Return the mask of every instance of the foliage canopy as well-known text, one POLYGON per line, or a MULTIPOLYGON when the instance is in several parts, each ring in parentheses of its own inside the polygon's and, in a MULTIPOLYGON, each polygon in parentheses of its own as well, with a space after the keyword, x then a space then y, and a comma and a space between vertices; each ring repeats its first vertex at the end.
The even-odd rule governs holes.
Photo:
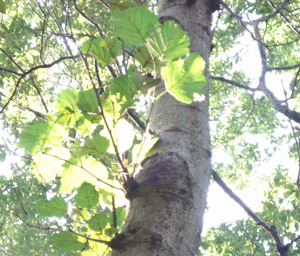
MULTIPOLYGON (((0 148, 0 160, 4 163, 11 162, 11 167, 5 171, 6 177, 1 175, 0 212, 0 254, 9 255, 110 255, 110 240, 119 232, 126 217, 123 182, 136 172, 137 166, 160 137, 153 135, 151 139, 143 136, 147 120, 147 90, 164 82, 165 90, 178 100, 188 104, 200 98, 207 80, 204 75, 205 63, 200 55, 189 51, 189 36, 175 23, 169 20, 160 25, 156 12, 157 8, 155 1, 96 1, 29 1, 0 0, 1 35, 0 42, 0 102, 2 137, 0 148)), ((211 138, 213 150, 213 166, 221 177, 238 189, 248 187, 260 181, 265 188, 261 211, 257 214, 266 222, 275 227, 294 255, 300 254, 299 233, 299 174, 288 169, 285 162, 262 173, 257 172, 259 165, 271 158, 275 152, 285 145, 289 147, 289 156, 295 163, 299 161, 300 148, 299 143, 300 103, 299 98, 300 46, 299 4, 297 0, 283 1, 252 1, 228 0, 216 14, 214 20, 213 46, 210 62, 210 94, 211 138), (245 62, 248 49, 252 55, 254 43, 259 47, 255 64, 245 62), (248 71, 261 62, 261 68, 254 76, 248 71)), ((207 232, 199 255, 275 255, 275 242, 270 234, 254 224, 253 220, 248 219, 213 227, 207 232)))

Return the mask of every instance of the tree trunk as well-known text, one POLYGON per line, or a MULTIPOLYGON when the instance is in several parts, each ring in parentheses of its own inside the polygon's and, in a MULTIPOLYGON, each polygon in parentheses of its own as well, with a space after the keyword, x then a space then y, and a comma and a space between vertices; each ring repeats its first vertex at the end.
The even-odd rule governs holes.
MULTIPOLYGON (((208 84, 207 84, 205 99, 189 104, 185 104, 177 101, 173 96, 166 94, 153 103, 149 117, 149 128, 161 137, 155 146, 156 153, 143 161, 142 168, 135 178, 140 185, 130 197, 130 205, 127 219, 122 232, 113 241, 113 256, 135 255, 142 256, 150 255, 169 256, 180 256, 195 255, 199 247, 208 190, 211 173, 211 158, 209 128, 208 84)), ((172 19, 181 25, 184 30, 188 31, 191 41, 190 50, 199 52, 208 65, 211 41, 210 29, 212 12, 211 1, 207 0, 198 0, 194 3, 186 0, 161 0, 159 4, 159 14, 161 22, 172 19)), ((161 88, 156 88, 157 92, 161 88)))

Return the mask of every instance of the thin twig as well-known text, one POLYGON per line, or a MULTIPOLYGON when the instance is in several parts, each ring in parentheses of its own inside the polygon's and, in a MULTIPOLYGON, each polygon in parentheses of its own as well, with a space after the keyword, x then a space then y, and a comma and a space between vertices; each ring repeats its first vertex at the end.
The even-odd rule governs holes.
POLYGON ((45 152, 43 152, 43 154, 56 158, 65 162, 71 165, 81 169, 90 175, 98 181, 114 189, 120 190, 124 191, 122 189, 114 186, 102 180, 92 173, 83 167, 73 163, 70 161, 55 155, 50 154, 45 152))
POLYGON ((75 9, 82 15, 87 22, 95 27, 96 27, 97 30, 99 35, 100 35, 103 39, 104 35, 101 29, 97 23, 91 19, 85 14, 83 12, 77 5, 76 0, 73 0, 75 9))
POLYGON ((25 72, 20 76, 16 83, 13 91, 7 102, 5 103, 0 112, 0 114, 3 113, 3 112, 12 100, 16 94, 19 87, 23 78, 30 74, 34 71, 40 69, 49 68, 58 63, 64 60, 70 59, 74 59, 79 57, 78 55, 76 56, 70 56, 62 57, 53 62, 49 64, 42 65, 36 66, 25 72))

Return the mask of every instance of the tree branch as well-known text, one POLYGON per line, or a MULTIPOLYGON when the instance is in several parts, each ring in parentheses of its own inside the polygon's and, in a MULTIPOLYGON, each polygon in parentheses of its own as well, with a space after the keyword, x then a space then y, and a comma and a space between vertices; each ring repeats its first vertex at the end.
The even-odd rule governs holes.
POLYGON ((267 21, 271 18, 275 16, 282 10, 283 10, 286 5, 290 0, 285 0, 278 8, 274 8, 274 6, 272 7, 276 10, 274 12, 266 16, 261 17, 256 20, 258 22, 267 21))
POLYGON ((58 63, 64 60, 70 59, 74 59, 80 57, 77 55, 75 56, 70 56, 62 57, 53 62, 49 64, 42 65, 36 66, 25 72, 20 76, 15 85, 15 87, 13 91, 11 96, 9 98, 7 102, 5 103, 0 112, 0 114, 3 113, 3 112, 10 103, 16 94, 19 87, 23 78, 30 74, 34 71, 40 69, 49 68, 58 63))
POLYGON ((85 14, 82 11, 77 5, 76 0, 73 0, 75 9, 81 14, 88 23, 96 27, 96 28, 98 32, 101 37, 104 37, 103 33, 98 24, 91 19, 85 14))
POLYGON ((243 202, 241 198, 236 195, 225 183, 217 173, 214 169, 212 173, 213 178, 218 185, 222 188, 224 192, 230 196, 234 201, 240 205, 255 222, 258 225, 263 229, 270 233, 274 240, 276 245, 277 251, 279 252, 280 256, 288 256, 287 252, 290 245, 284 245, 284 244, 280 235, 277 230, 276 226, 272 225, 269 224, 262 219, 256 214, 243 202))
MULTIPOLYGON (((267 97, 273 105, 275 109, 276 110, 294 121, 298 123, 300 123, 300 113, 297 112, 290 109, 286 106, 282 105, 281 103, 269 89, 267 88, 265 78, 267 71, 268 71, 267 58, 262 44, 258 43, 258 47, 261 59, 262 70, 261 73, 259 80, 259 87, 261 90, 267 97)), ((253 22, 253 27, 255 36, 258 40, 258 42, 262 41, 261 38, 258 26, 258 22, 253 22)))
POLYGON ((251 91, 257 91, 261 89, 258 88, 252 88, 248 86, 232 80, 227 79, 222 77, 215 76, 211 76, 208 78, 215 80, 225 82, 233 85, 237 87, 251 91))
POLYGON ((278 70, 288 70, 293 69, 299 67, 300 67, 300 63, 297 63, 297 64, 289 66, 273 67, 267 67, 267 71, 278 70))

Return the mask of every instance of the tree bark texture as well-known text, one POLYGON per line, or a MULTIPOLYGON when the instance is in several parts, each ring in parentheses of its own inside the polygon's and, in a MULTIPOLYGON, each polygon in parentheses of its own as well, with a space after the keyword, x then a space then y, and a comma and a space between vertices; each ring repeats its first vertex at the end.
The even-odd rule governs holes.
MULTIPOLYGON (((190 104, 185 104, 177 101, 173 96, 166 94, 153 103, 149 112, 149 119, 148 128, 161 136, 155 147, 155 153, 143 161, 140 171, 135 178, 139 186, 129 195, 130 201, 128 216, 121 234, 117 235, 113 241, 113 256, 190 256, 195 255, 199 247, 208 190, 211 174, 211 159, 209 125, 208 83, 204 99, 190 104)), ((188 31, 191 42, 190 47, 191 51, 199 52, 206 62, 208 68, 211 40, 210 30, 212 13, 211 0, 200 0, 187 4, 187 0, 160 0, 159 5, 159 11, 160 21, 174 20, 181 25, 184 30, 188 31)), ((157 93, 162 88, 155 88, 157 93)))

